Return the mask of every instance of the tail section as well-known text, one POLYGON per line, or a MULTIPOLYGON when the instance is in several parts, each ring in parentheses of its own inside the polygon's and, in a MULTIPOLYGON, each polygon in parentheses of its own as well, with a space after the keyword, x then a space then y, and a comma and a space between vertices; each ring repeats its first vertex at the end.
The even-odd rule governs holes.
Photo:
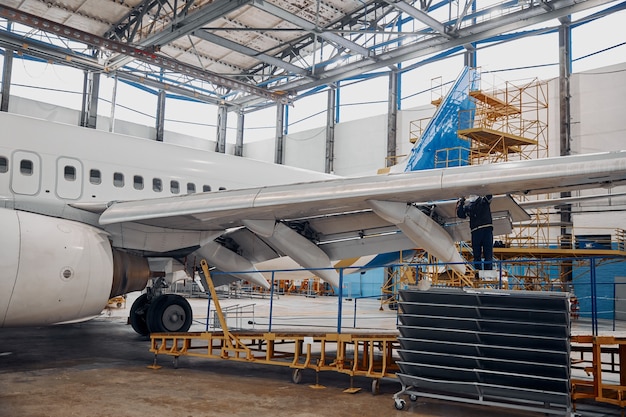
POLYGON ((456 135, 458 130, 473 127, 475 111, 475 105, 469 96, 469 91, 478 89, 478 80, 476 70, 469 67, 465 67, 438 107, 433 117, 424 130, 422 135, 416 143, 407 159, 401 164, 392 168, 392 172, 412 171, 462 165, 468 165, 469 153, 467 142, 456 135), (438 151, 446 150, 444 159, 438 155, 438 151))

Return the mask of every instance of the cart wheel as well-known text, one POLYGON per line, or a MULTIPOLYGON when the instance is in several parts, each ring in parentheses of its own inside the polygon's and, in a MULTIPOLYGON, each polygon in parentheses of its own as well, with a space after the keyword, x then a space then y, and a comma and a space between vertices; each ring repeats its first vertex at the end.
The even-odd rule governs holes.
POLYGON ((417 395, 413 394, 412 393, 409 397, 410 401, 414 402, 417 401, 418 397, 417 395))
POLYGON ((405 408, 406 404, 406 402, 402 399, 395 399, 395 404, 394 404, 396 409, 398 410, 402 410, 405 408))
POLYGON ((301 382, 302 378, 302 374, 301 369, 294 369, 292 375, 292 381, 294 384, 298 384, 301 382))
POLYGON ((371 389, 372 395, 376 395, 379 394, 380 388, 380 380, 378 379, 374 379, 372 380, 371 389))

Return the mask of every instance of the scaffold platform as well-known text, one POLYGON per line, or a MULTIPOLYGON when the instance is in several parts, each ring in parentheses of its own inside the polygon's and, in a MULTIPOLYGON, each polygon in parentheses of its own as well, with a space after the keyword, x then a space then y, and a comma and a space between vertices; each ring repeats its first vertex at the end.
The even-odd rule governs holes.
POLYGON ((491 120, 494 120, 499 118, 517 115, 521 114, 521 109, 495 96, 480 90, 474 90, 469 92, 470 96, 486 105, 486 110, 483 110, 485 117, 491 120))
POLYGON ((478 147, 471 149, 479 154, 486 154, 501 153, 505 154, 516 153, 522 153, 522 146, 537 145, 537 141, 513 134, 484 127, 471 128, 458 130, 458 135, 465 138, 473 140, 478 147))
POLYGON ((187 356, 228 360, 293 368, 292 380, 295 384, 300 382, 302 369, 310 369, 316 371, 332 371, 352 376, 360 376, 372 379, 372 392, 377 393, 380 378, 396 378, 395 373, 397 369, 394 353, 397 348, 397 336, 388 334, 288 333, 270 333, 230 332, 205 332, 172 334, 160 333, 151 334, 151 350, 155 355, 155 363, 158 355, 173 355, 175 368, 179 356, 187 356))
MULTIPOLYGON (((150 351, 154 354, 154 362, 150 367, 154 369, 161 368, 157 363, 158 355, 174 356, 174 366, 178 367, 178 357, 185 356, 229 360, 244 362, 288 367, 292 369, 292 382, 300 383, 302 370, 311 369, 317 372, 324 371, 333 371, 351 376, 360 376, 372 379, 372 393, 377 393, 381 378, 396 378, 395 373, 398 368, 396 364, 396 352, 399 346, 396 334, 293 332, 278 333, 270 332, 230 332, 209 273, 206 261, 202 259, 201 266, 206 278, 222 331, 210 332, 166 333, 154 333, 150 335, 151 341, 150 351)), ((359 388, 353 388, 352 383, 346 392, 357 392, 359 388)))

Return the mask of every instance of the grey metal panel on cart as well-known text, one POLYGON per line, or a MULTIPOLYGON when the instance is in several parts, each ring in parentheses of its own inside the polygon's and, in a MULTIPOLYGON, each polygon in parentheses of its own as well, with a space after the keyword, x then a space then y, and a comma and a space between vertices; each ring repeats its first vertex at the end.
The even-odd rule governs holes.
POLYGON ((433 351, 445 354, 480 355, 498 359, 509 360, 534 361, 540 361, 555 364, 569 364, 569 357, 564 358, 562 352, 543 350, 532 350, 514 347, 502 346, 493 346, 482 344, 467 344, 451 342, 442 343, 441 341, 400 337, 399 340, 402 347, 408 350, 421 351, 433 351))
POLYGON ((404 407, 399 395, 424 396, 529 410, 553 414, 569 415, 572 410, 570 392, 570 345, 569 294, 557 293, 449 288, 432 288, 426 291, 409 289, 400 292, 399 310, 400 356, 398 377, 404 388, 394 396, 397 408, 404 407))
POLYGON ((521 335, 535 336, 568 337, 569 330, 565 324, 540 323, 532 323, 517 321, 511 321, 503 319, 494 320, 456 317, 444 317, 424 315, 420 315, 402 314, 399 318, 402 325, 410 326, 455 329, 464 330, 506 333, 510 333, 514 332, 521 335))
POLYGON ((399 349, 399 353, 401 360, 399 363, 414 364, 436 365, 445 361, 448 366, 469 369, 475 368, 489 371, 516 372, 523 366, 525 373, 537 376, 568 378, 569 374, 569 364, 552 364, 539 361, 528 361, 508 359, 500 359, 477 355, 473 356, 467 355, 456 355, 437 352, 410 351, 399 349))
POLYGON ((516 308, 512 306, 505 309, 501 307, 485 306, 449 304, 421 303, 411 302, 403 302, 403 312, 408 314, 427 315, 447 317, 475 318, 476 319, 497 319, 519 321, 523 321, 531 323, 545 323, 562 324, 566 318, 567 313, 560 311, 556 312, 554 311, 538 309, 526 309, 516 308))
POLYGON ((480 332, 465 330, 427 327, 420 327, 399 325, 399 329, 401 336, 408 337, 418 333, 424 338, 430 340, 436 340, 444 342, 450 341, 452 342, 482 344, 497 346, 508 346, 535 349, 562 350, 567 349, 569 343, 566 338, 546 337, 512 334, 480 332))

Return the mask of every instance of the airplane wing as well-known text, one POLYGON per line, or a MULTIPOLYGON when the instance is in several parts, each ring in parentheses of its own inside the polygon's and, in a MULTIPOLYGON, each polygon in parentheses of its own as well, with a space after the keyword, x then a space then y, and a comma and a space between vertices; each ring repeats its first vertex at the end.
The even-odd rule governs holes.
POLYGON ((626 151, 613 152, 438 169, 355 178, 344 178, 296 184, 196 194, 138 201, 114 203, 101 214, 99 223, 104 226, 130 222, 161 228, 214 232, 221 236, 204 248, 201 255, 214 260, 218 267, 220 259, 229 258, 230 270, 245 271, 255 262, 274 256, 288 255, 305 268, 320 268, 315 274, 335 285, 338 281, 330 260, 334 260, 419 247, 425 248, 443 262, 459 262, 453 239, 429 208, 439 202, 473 194, 482 195, 537 194, 587 188, 608 187, 626 183, 626 151))
POLYGON ((600 200, 604 200, 609 201, 614 200, 625 201, 626 193, 610 193, 586 195, 557 198, 525 201, 518 203, 524 209, 533 209, 547 207, 553 207, 584 202, 588 202, 600 200))

